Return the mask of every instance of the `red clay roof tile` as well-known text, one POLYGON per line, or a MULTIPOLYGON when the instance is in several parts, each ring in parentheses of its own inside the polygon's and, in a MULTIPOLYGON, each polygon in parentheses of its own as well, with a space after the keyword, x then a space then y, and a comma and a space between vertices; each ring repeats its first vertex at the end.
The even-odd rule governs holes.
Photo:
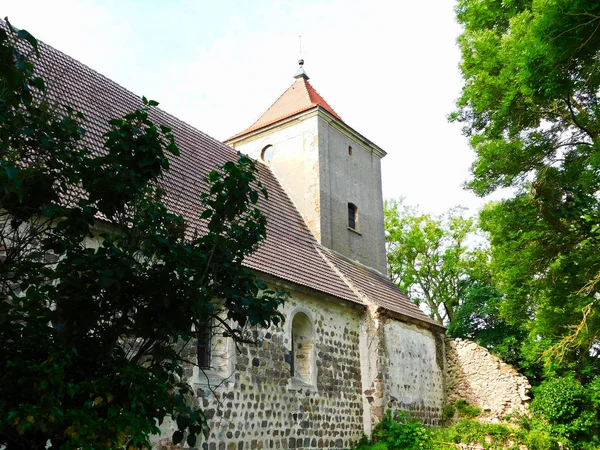
POLYGON ((246 134, 290 117, 316 107, 321 107, 341 121, 341 118, 334 110, 304 77, 299 77, 259 118, 255 123, 245 130, 235 135, 228 139, 229 140, 242 136, 246 134))

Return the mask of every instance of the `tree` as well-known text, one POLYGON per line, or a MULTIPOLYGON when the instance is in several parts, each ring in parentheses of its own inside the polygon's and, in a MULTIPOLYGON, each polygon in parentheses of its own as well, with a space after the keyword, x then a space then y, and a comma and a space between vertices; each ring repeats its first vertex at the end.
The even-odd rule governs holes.
POLYGON ((507 321, 528 328, 530 338, 524 349, 532 361, 543 357, 549 374, 573 369, 584 379, 598 372, 598 347, 600 335, 600 255, 597 250, 599 245, 600 193, 600 103, 600 68, 597 61, 600 48, 600 3, 583 0, 514 1, 478 0, 460 0, 456 9, 458 21, 465 27, 459 41, 462 52, 461 70, 465 81, 457 111, 450 118, 465 124, 464 130, 478 156, 472 167, 473 177, 468 186, 479 195, 485 195, 501 187, 513 187, 514 197, 488 206, 481 214, 482 226, 490 235, 494 274, 498 288, 505 294, 499 311, 507 321))
POLYGON ((504 295, 495 287, 490 265, 490 256, 489 251, 479 249, 472 253, 467 264, 466 276, 459 281, 460 291, 460 303, 457 308, 452 321, 448 325, 447 334, 452 337, 471 340, 486 348, 505 362, 523 370, 529 378, 535 381, 538 375, 537 366, 529 367, 525 365, 521 352, 521 345, 526 336, 525 331, 517 325, 509 323, 501 316, 500 309, 504 295))
POLYGON ((461 280, 465 278, 469 264, 468 261, 472 255, 467 246, 467 240, 475 230, 473 220, 462 216, 462 209, 452 210, 442 218, 420 213, 415 209, 394 201, 386 201, 384 207, 388 268, 391 279, 418 305, 424 305, 431 317, 441 324, 452 320, 460 302, 461 280))
POLYGON ((124 449, 145 448, 165 417, 172 417, 179 426, 172 439, 179 443, 187 432, 187 444, 193 446, 206 425, 202 411, 189 403, 191 388, 183 377, 183 360, 177 344, 192 344, 196 333, 214 319, 235 339, 243 339, 243 325, 269 326, 283 320, 278 308, 286 295, 267 289, 241 262, 265 236, 265 218, 256 206, 261 192, 266 196, 251 160, 243 156, 207 174, 208 190, 200 196, 207 231, 200 235, 188 227, 184 219, 167 211, 160 180, 169 169, 169 159, 180 153, 170 128, 151 122, 148 112, 158 103, 144 99, 142 108, 110 121, 103 154, 93 154, 82 144, 85 122, 83 115, 66 107, 50 103, 45 96, 45 81, 35 75, 32 59, 37 52, 37 41, 26 31, 14 29, 8 22, 0 27, 0 350, 0 447, 8 449, 124 449))

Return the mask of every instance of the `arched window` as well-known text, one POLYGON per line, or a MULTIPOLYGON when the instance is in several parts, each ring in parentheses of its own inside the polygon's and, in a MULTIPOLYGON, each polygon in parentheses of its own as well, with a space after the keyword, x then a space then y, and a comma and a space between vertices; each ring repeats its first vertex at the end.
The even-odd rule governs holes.
POLYGON ((261 154, 261 159, 266 162, 270 162, 272 159, 274 155, 275 149, 272 145, 267 145, 262 149, 261 154))
POLYGON ((314 359, 314 347, 313 326, 309 317, 304 312, 297 312, 293 317, 292 323, 291 340, 291 376, 300 380, 306 383, 312 383, 314 359))
POLYGON ((348 227, 351 229, 358 231, 358 210, 357 206, 352 203, 348 203, 348 227))

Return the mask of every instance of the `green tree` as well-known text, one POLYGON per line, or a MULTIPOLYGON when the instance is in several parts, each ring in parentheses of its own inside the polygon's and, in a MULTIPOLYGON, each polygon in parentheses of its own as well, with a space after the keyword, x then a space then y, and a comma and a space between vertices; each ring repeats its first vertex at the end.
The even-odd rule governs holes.
MULTIPOLYGON (((471 340, 486 348, 506 362, 514 366, 523 368, 523 359, 521 353, 521 345, 527 334, 518 326, 507 322, 500 313, 500 309, 503 299, 502 293, 495 287, 491 270, 489 251, 478 249, 471 254, 467 264, 466 275, 460 282, 460 302, 453 319, 448 325, 447 335, 456 338, 462 338, 471 340)), ((537 377, 537 372, 529 370, 525 373, 531 378, 537 377)), ((529 369, 538 369, 537 366, 529 369)))
POLYGON ((466 276, 470 254, 466 241, 475 231, 473 219, 462 217, 463 210, 459 209, 452 210, 442 218, 420 213, 415 209, 392 200, 385 202, 384 211, 388 265, 388 270, 391 278, 417 305, 424 305, 432 318, 440 323, 451 322, 460 303, 461 280, 466 276))
POLYGON ((104 154, 93 154, 83 145, 84 115, 46 100, 44 80, 35 76, 33 58, 37 52, 37 42, 28 32, 15 29, 7 22, 0 27, 0 343, 0 447, 8 449, 126 449, 145 448, 165 417, 172 417, 179 426, 172 439, 179 443, 187 433, 187 444, 194 447, 197 435, 207 429, 202 411, 190 404, 191 387, 184 378, 180 343, 193 344, 195 334, 213 320, 218 321, 234 339, 244 339, 242 325, 270 326, 283 319, 278 311, 285 293, 270 291, 241 262, 265 236, 265 218, 256 206, 260 195, 267 193, 257 180, 253 161, 242 156, 207 174, 208 190, 197 199, 205 206, 202 215, 207 232, 195 235, 182 218, 167 211, 160 180, 169 169, 169 159, 180 153, 170 128, 150 122, 148 111, 158 103, 144 99, 142 108, 110 121, 110 131, 105 134, 104 154))
POLYGON ((460 39, 464 85, 457 111, 450 118, 465 124, 464 130, 477 154, 469 187, 479 195, 485 195, 501 187, 513 188, 513 198, 489 205, 481 214, 482 226, 490 235, 494 271, 497 286, 505 296, 500 307, 501 316, 510 322, 527 328, 530 336, 525 349, 531 361, 544 357, 548 373, 575 370, 579 377, 590 378, 599 370, 598 347, 600 335, 600 256, 598 252, 600 208, 600 102, 600 67, 598 63, 600 48, 600 3, 583 0, 511 1, 483 0, 460 0, 456 9, 458 21, 465 27, 460 39))

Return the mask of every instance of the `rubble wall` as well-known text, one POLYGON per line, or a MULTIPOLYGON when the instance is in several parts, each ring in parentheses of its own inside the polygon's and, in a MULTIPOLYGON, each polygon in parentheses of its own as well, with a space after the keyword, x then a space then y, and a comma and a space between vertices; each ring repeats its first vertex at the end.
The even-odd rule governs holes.
POLYGON ((449 404, 453 404, 459 399, 463 399, 468 403, 481 409, 484 415, 500 418, 514 412, 525 414, 528 410, 530 385, 526 377, 520 374, 512 367, 493 355, 486 349, 471 341, 460 339, 448 339, 446 344, 447 364, 447 395, 449 404))

